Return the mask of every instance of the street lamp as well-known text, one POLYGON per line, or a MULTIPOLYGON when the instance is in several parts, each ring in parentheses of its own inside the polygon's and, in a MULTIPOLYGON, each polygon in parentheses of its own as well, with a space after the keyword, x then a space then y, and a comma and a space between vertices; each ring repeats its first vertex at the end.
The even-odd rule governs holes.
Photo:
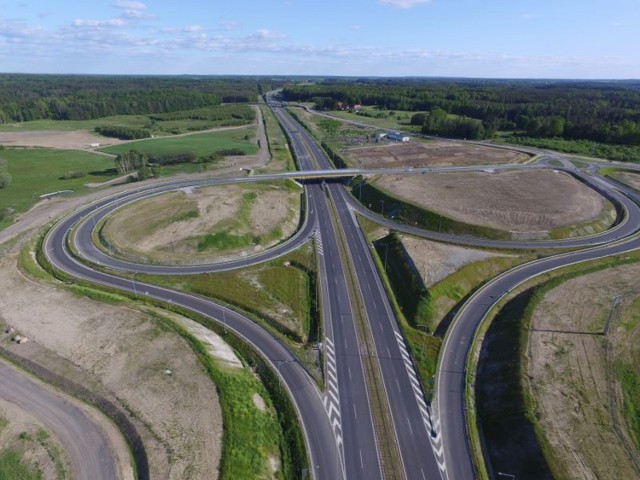
POLYGON ((499 477, 503 477, 508 478, 511 480, 516 480, 516 476, 515 475, 501 472, 497 472, 497 474, 499 477))
POLYGON ((380 200, 381 204, 381 216, 384 217, 384 199, 380 200))

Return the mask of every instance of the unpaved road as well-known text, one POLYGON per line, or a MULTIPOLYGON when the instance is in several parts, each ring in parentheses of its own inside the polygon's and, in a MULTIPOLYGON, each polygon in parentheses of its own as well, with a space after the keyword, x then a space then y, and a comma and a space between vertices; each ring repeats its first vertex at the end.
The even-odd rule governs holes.
POLYGON ((120 478, 117 471, 110 444, 105 433, 87 414, 84 410, 72 404, 42 385, 37 383, 2 361, 0 365, 0 397, 25 409, 55 434, 62 444, 71 467, 73 478, 97 480, 101 479, 110 480, 120 478))

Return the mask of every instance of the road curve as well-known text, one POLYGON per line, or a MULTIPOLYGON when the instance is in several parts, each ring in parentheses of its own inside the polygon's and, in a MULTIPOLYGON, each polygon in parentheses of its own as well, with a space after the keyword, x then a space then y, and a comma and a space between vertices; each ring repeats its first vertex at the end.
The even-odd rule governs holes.
POLYGON ((630 198, 628 194, 620 189, 611 189, 611 183, 603 184, 602 177, 591 174, 555 168, 557 170, 562 170, 577 177, 581 181, 605 197, 621 210, 622 218, 617 225, 601 233, 585 236, 554 240, 534 240, 528 241, 506 240, 496 240, 478 237, 451 234, 427 230, 409 225, 396 222, 380 215, 366 208, 343 188, 341 194, 345 201, 361 215, 375 222, 397 231, 432 240, 468 246, 501 249, 546 249, 579 248, 605 244, 630 235, 640 231, 640 206, 630 198))
MULTIPOLYGON (((444 455, 448 468, 446 478, 452 480, 475 478, 471 452, 469 447, 465 400, 465 380, 467 363, 473 339, 484 317, 499 300, 519 285, 543 273, 572 264, 625 253, 640 248, 640 237, 635 235, 626 239, 623 236, 609 244, 572 252, 556 255, 521 265, 498 276, 477 291, 460 309, 448 331, 442 347, 437 372, 435 410, 440 420, 443 441, 444 455)), ((637 193, 613 185, 600 177, 603 186, 608 185, 612 190, 619 189, 639 200, 637 193)))
POLYGON ((87 210, 71 214, 60 221, 49 231, 44 240, 43 247, 46 258, 57 269, 77 279, 121 290, 160 301, 180 306, 220 323, 253 346, 280 376, 291 396, 298 413, 306 440, 314 478, 321 480, 333 480, 342 478, 342 468, 334 437, 328 418, 324 413, 323 400, 314 382, 304 368, 287 348, 269 332, 241 314, 200 297, 145 283, 131 280, 97 271, 75 259, 67 248, 67 235, 78 221, 82 219, 87 210))
POLYGON ((60 440, 74 477, 81 479, 112 480, 119 478, 110 442, 104 430, 81 408, 73 404, 47 387, 40 384, 4 362, 0 360, 0 398, 15 404, 36 418, 60 440))

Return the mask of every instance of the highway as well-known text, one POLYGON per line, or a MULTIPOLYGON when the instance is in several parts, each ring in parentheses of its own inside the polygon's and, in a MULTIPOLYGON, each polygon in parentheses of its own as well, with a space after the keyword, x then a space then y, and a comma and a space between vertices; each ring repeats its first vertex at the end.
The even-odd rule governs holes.
MULTIPOLYGON (((139 188, 92 203, 66 217, 52 228, 45 238, 43 251, 53 266, 73 277, 184 307, 219 322, 224 319, 226 327, 255 347, 280 376, 297 409, 305 436, 314 479, 383 479, 383 467, 364 374, 363 355, 373 355, 382 375, 383 388, 401 458, 403 472, 396 472, 409 479, 474 479, 471 455, 468 448, 464 402, 464 379, 467 357, 475 331, 491 305, 521 282, 550 269, 571 263, 620 253, 640 247, 640 239, 619 241, 636 233, 640 227, 640 209, 633 199, 633 193, 596 175, 571 172, 613 201, 623 213, 622 220, 615 228, 598 235, 557 241, 508 242, 440 234, 397 224, 363 209, 341 184, 333 183, 308 183, 304 193, 305 216, 297 233, 276 247, 244 259, 212 265, 147 265, 115 258, 95 247, 92 233, 100 221, 111 212, 139 199, 181 188, 293 177, 289 173, 228 179, 198 178, 139 188), (535 261, 501 275, 481 289, 463 306, 448 332, 441 352, 433 410, 426 400, 402 333, 373 260, 371 249, 355 218, 356 211, 394 229, 441 241, 496 248, 559 248, 580 247, 585 249, 535 261), (297 247, 315 238, 324 331, 323 350, 326 391, 320 392, 311 378, 283 343, 257 324, 240 314, 204 298, 141 282, 94 269, 93 264, 118 272, 165 274, 193 274, 238 268, 272 259, 297 247), (376 351, 364 352, 355 323, 355 299, 350 297, 348 268, 355 272, 355 290, 360 299, 376 351), (69 237, 81 261, 75 258, 67 243, 69 237)), ((282 108, 272 105, 275 114, 288 135, 302 171, 294 178, 332 177, 332 164, 315 140, 282 108)), ((405 170, 348 171, 348 175, 397 173, 418 174, 461 169, 448 167, 405 170)), ((494 166, 463 168, 476 171, 494 166)), ((541 168, 526 165, 515 168, 541 168)))
MULTIPOLYGON (((443 462, 438 462, 434 451, 439 447, 439 436, 432 438, 431 434, 433 430, 428 406, 407 349, 404 338, 374 263, 367 241, 342 193, 345 189, 339 184, 326 184, 326 190, 336 209, 340 227, 346 240, 348 255, 356 274, 358 292, 362 297, 375 348, 374 352, 358 352, 376 356, 382 377, 384 391, 392 419, 395 437, 400 452, 404 478, 439 478, 441 469, 445 468, 443 462)), ((296 141, 304 144, 304 148, 318 163, 319 169, 330 169, 332 165, 324 152, 307 132, 301 129, 286 113, 277 108, 278 118, 296 141)), ((354 414, 352 420, 360 418, 354 414)), ((349 385, 350 391, 355 389, 349 385)))

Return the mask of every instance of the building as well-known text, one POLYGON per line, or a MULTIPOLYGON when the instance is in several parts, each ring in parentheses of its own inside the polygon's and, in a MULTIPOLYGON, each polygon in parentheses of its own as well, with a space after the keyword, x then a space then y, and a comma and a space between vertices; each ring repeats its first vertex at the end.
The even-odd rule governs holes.
POLYGON ((410 140, 411 139, 407 136, 402 135, 400 132, 390 132, 385 136, 391 140, 399 142, 409 142, 410 140))

